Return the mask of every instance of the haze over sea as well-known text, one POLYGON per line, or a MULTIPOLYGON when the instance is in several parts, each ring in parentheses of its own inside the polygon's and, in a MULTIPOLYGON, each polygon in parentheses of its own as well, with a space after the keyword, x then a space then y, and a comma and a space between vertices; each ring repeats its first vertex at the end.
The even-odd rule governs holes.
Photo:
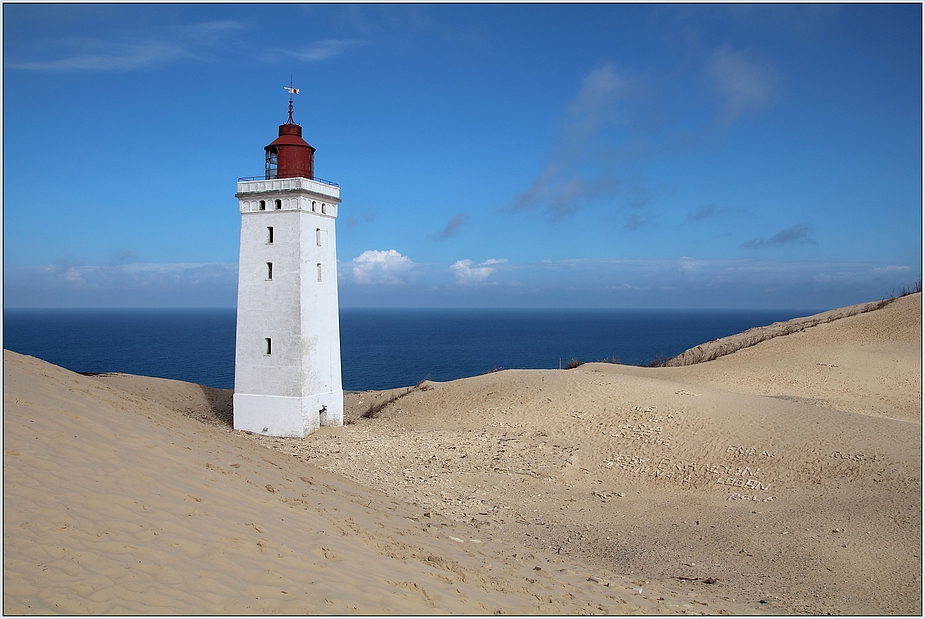
MULTIPOLYGON (((673 356, 693 346, 755 327, 813 313, 817 310, 648 310, 378 309, 340 309, 343 387, 347 390, 386 389, 414 384, 425 377, 440 382, 481 374, 496 369, 539 368, 554 369, 574 358, 584 362, 616 359, 628 365, 647 363, 656 358, 673 356)), ((181 380, 219 388, 234 387, 235 309, 8 309, 4 311, 4 348, 36 357, 74 371, 94 373, 119 372, 181 380)))

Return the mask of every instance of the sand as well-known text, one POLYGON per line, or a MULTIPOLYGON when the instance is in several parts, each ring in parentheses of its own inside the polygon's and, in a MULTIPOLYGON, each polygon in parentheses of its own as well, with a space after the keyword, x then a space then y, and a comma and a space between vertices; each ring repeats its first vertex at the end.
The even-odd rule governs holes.
POLYGON ((662 369, 590 363, 571 370, 506 371, 410 389, 347 395, 346 424, 299 440, 253 436, 230 430, 230 393, 175 381, 124 375, 84 376, 4 350, 4 613, 451 613, 576 614, 699 613, 922 614, 921 295, 915 293, 878 309, 780 336, 702 364, 662 369), (402 396, 370 418, 361 413, 395 395, 402 396))

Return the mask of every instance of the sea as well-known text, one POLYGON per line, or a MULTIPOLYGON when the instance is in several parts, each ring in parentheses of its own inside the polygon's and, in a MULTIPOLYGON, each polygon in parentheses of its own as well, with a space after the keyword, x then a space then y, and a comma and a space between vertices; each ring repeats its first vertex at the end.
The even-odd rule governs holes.
MULTIPOLYGON (((413 385, 423 379, 446 381, 504 369, 556 369, 570 362, 614 361, 629 365, 642 365, 671 357, 704 342, 775 322, 812 314, 818 310, 719 310, 561 309, 342 309, 340 316, 343 389, 354 391, 377 390, 413 385)), ((234 387, 235 309, 5 309, 3 319, 3 347, 82 373, 120 372, 181 380, 217 388, 234 387)))

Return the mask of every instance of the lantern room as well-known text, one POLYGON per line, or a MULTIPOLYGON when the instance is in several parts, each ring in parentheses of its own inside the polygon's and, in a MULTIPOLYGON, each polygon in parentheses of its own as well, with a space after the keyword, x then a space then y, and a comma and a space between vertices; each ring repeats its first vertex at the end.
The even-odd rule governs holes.
MULTIPOLYGON (((266 157, 266 179, 287 178, 299 177, 313 179, 313 158, 315 149, 302 138, 302 127, 294 122, 292 116, 292 99, 290 94, 289 111, 289 117, 287 122, 279 127, 279 135, 272 143, 265 147, 266 157)), ((298 91, 290 88, 290 93, 298 91)))

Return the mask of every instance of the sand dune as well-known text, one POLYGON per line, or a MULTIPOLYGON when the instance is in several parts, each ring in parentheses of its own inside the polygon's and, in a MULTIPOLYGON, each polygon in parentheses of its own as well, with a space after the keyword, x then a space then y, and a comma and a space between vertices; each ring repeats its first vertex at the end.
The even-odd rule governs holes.
POLYGON ((865 303, 831 310, 809 316, 774 323, 770 325, 754 327, 743 332, 695 346, 668 360, 664 365, 668 367, 684 366, 713 360, 770 339, 802 331, 808 328, 880 309, 896 300, 891 298, 875 302, 865 303))
POLYGON ((653 369, 590 363, 575 369, 506 371, 409 390, 347 395, 345 428, 325 428, 306 439, 273 439, 230 430, 230 393, 175 381, 121 375, 83 377, 32 358, 4 352, 4 610, 8 613, 252 613, 765 613, 921 614, 921 295, 917 293, 880 309, 778 337, 701 365, 653 369), (371 418, 361 416, 373 404, 405 394, 371 418))
POLYGON ((307 464, 289 454, 271 451, 221 425, 221 410, 214 414, 208 391, 188 383, 126 376, 87 378, 33 358, 4 351, 4 612, 10 614, 143 613, 166 614, 237 613, 485 614, 682 612, 688 609, 738 610, 734 603, 695 596, 675 586, 655 591, 648 584, 591 572, 581 563, 494 541, 472 524, 460 523, 307 464), (156 401, 175 404, 173 411, 156 401), (122 383, 128 391, 106 383, 122 383))
MULTIPOLYGON (((921 293, 896 299, 876 312, 851 314, 848 310, 864 310, 865 305, 828 312, 812 317, 790 321, 800 329, 785 337, 775 337, 750 348, 744 347, 733 355, 686 367, 657 369, 644 375, 675 380, 685 380, 733 391, 808 402, 836 409, 921 423, 922 399, 922 328, 921 293), (802 325, 815 323, 819 325, 809 329, 802 325), (833 316, 846 316, 830 322, 833 316)), ((735 346, 736 336, 748 343, 757 329, 715 342, 735 346)), ((777 323, 774 332, 787 333, 791 328, 788 323, 777 323)))

